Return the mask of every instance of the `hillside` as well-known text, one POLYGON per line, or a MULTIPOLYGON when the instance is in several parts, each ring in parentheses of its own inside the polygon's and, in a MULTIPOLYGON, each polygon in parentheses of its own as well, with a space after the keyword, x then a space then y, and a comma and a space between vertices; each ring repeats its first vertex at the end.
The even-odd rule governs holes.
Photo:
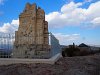
POLYGON ((94 55, 90 56, 76 57, 70 57, 60 58, 54 65, 46 64, 18 64, 6 65, 0 66, 0 75, 100 75, 100 55, 94 55))

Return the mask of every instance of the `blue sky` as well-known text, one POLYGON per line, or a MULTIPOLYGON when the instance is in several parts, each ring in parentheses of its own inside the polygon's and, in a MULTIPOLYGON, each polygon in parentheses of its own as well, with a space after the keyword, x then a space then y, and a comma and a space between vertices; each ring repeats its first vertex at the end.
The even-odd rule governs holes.
POLYGON ((100 0, 0 0, 0 32, 8 33, 15 32, 13 31, 17 30, 19 24, 18 21, 19 14, 23 11, 24 8, 26 3, 28 2, 32 4, 33 3, 35 3, 43 9, 45 9, 44 10, 46 14, 46 20, 48 21, 49 25, 49 32, 52 32, 59 40, 60 44, 68 45, 73 43, 74 41, 76 44, 85 43, 91 45, 100 45, 100 0))

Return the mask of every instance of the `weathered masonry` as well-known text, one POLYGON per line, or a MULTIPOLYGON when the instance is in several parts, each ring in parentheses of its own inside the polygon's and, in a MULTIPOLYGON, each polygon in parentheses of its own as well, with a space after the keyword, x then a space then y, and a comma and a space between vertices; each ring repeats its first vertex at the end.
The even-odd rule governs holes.
POLYGON ((45 21, 45 14, 44 10, 39 7, 38 8, 36 4, 31 4, 27 3, 25 8, 23 12, 19 15, 19 26, 18 31, 15 32, 15 40, 13 53, 12 57, 19 58, 49 58, 50 54, 49 41, 48 27, 48 23, 49 22, 45 21))

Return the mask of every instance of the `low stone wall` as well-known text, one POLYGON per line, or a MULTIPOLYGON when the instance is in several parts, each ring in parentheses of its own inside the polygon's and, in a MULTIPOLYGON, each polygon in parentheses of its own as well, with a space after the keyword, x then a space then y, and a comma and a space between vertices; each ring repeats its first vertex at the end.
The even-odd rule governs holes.
POLYGON ((0 65, 5 65, 14 64, 21 63, 25 64, 36 63, 41 63, 54 64, 61 56, 61 54, 59 53, 49 59, 25 59, 11 58, 0 58, 0 65))

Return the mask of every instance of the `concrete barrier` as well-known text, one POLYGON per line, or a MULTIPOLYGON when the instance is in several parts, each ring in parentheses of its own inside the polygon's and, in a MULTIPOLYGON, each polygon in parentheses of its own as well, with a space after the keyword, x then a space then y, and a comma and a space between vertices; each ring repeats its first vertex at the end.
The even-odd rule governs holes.
POLYGON ((25 64, 36 63, 40 63, 53 64, 61 57, 61 53, 59 53, 49 59, 26 59, 12 58, 0 58, 0 65, 5 65, 14 64, 21 63, 25 64))

